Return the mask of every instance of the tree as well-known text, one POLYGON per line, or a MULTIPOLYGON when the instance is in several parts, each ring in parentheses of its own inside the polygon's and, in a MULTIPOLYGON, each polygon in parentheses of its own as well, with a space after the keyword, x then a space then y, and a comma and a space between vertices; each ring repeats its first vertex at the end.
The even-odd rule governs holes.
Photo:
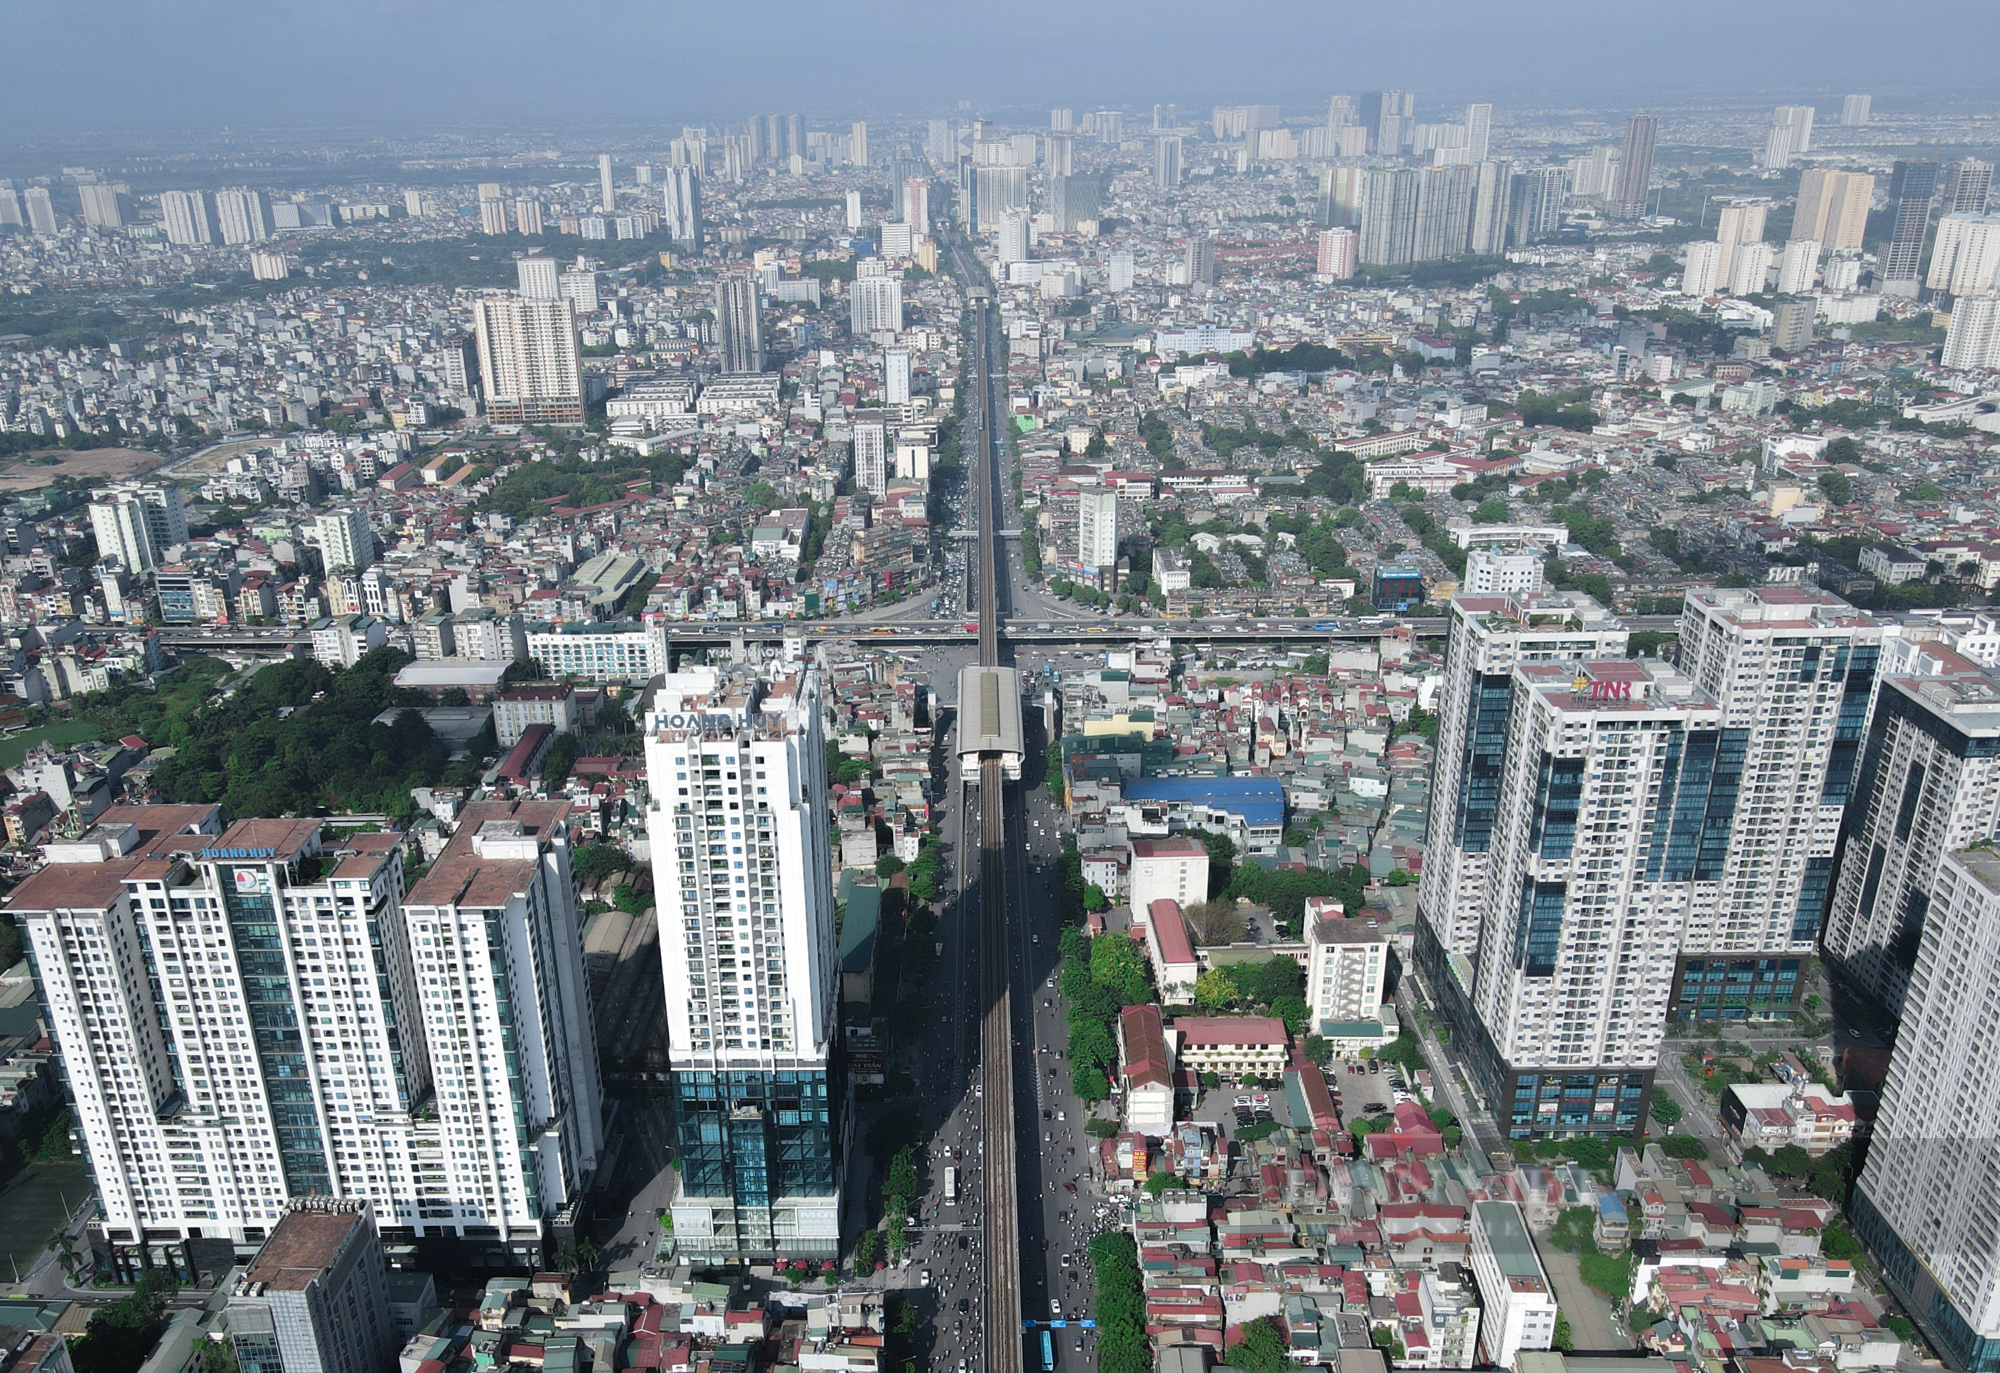
POLYGON ((1672 1158, 1692 1160, 1705 1160, 1710 1156, 1706 1144, 1697 1136, 1686 1134, 1670 1134, 1658 1141, 1662 1152, 1672 1158))
POLYGON ((1241 1327, 1241 1339, 1231 1356, 1234 1365, 1255 1373, 1281 1373, 1289 1366, 1286 1342, 1275 1320, 1267 1316, 1256 1319, 1241 1327))
POLYGON ((1199 1009, 1209 1012, 1219 1012, 1235 1004, 1239 995, 1235 982, 1226 970, 1221 968, 1211 968, 1199 974, 1193 992, 1194 1003, 1199 1009))
POLYGON ((1665 1088, 1656 1086, 1653 1090, 1650 1111, 1652 1118, 1664 1126, 1670 1127, 1682 1121, 1684 1114, 1682 1109, 1665 1088))
POLYGON ((1813 1160, 1806 1150, 1796 1144, 1786 1144, 1772 1153, 1769 1166, 1770 1171, 1785 1177, 1802 1178, 1810 1175, 1813 1171, 1813 1160))
POLYGON ((1833 505, 1846 505, 1853 502, 1853 481, 1846 473, 1833 469, 1821 473, 1817 479, 1817 484, 1820 490, 1833 505))
POLYGON ((621 699, 604 697, 600 701, 595 713, 595 726, 604 733, 614 735, 629 734, 634 728, 634 722, 629 710, 621 699))
POLYGON ((1231 943, 1243 937, 1245 930, 1245 923, 1234 900, 1225 896, 1216 899, 1195 903, 1182 910, 1183 917, 1194 940, 1199 945, 1208 946, 1231 943))
POLYGON ((905 870, 906 863, 901 857, 893 853, 886 853, 877 858, 875 872, 879 879, 886 881, 905 870))
POLYGON ((1209 852, 1208 896, 1213 897, 1228 889, 1233 878, 1236 853, 1236 846, 1228 835, 1199 828, 1193 832, 1209 852))
POLYGON ((1086 888, 1084 896, 1084 907, 1087 912, 1100 912, 1108 908, 1109 903, 1108 898, 1102 887, 1092 882, 1086 888))
POLYGON ((1552 1337, 1552 1348, 1565 1353, 1573 1350, 1573 1334, 1567 1316, 1558 1310, 1552 1337))
POLYGON ((1092 979, 1121 998, 1121 1006, 1143 1004, 1154 999, 1144 955, 1132 940, 1121 935, 1097 937, 1091 941, 1090 966, 1092 979))
POLYGON ((1288 1031, 1295 1035, 1301 1033, 1311 1021, 1310 1009, 1302 997, 1291 993, 1275 998, 1270 1004, 1272 1014, 1284 1022, 1288 1031))
POLYGON ((165 1269, 147 1269, 133 1291, 114 1304, 99 1309, 89 1317, 84 1334, 70 1347, 71 1361, 78 1373, 135 1373, 151 1351, 165 1325, 165 1304, 179 1284, 165 1269))
POLYGON ((1072 1062, 1072 1087, 1076 1095, 1087 1104, 1093 1105, 1107 1098, 1111 1092, 1107 1070, 1098 1066, 1072 1062))
POLYGON ((1509 509, 1505 501, 1497 498, 1490 498, 1480 502, 1473 512, 1473 518, 1476 523, 1494 525, 1507 523, 1511 516, 1509 509))

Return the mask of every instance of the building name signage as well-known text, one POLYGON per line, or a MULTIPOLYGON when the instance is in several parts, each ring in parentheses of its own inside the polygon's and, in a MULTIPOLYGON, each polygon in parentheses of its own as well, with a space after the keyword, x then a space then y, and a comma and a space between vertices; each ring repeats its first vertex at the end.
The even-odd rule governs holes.
POLYGON ((199 856, 205 860, 230 860, 234 859, 267 860, 277 857, 277 849, 268 847, 211 847, 200 850, 199 856))
POLYGON ((1615 680, 1611 681, 1592 681, 1589 686, 1589 696, 1594 699, 1606 699, 1627 700, 1631 698, 1632 683, 1628 680, 1615 680))

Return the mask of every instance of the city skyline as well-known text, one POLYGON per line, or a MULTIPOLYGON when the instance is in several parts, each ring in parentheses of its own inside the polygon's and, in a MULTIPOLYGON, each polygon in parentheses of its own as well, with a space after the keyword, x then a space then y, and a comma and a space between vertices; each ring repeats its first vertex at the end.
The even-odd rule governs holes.
POLYGON ((2000 41, 2000 12, 1966 2, 1921 5, 1931 19, 1882 30, 1860 0, 1809 5, 1794 0, 1748 12, 1710 0, 1680 10, 1680 23, 1727 23, 1733 41, 1704 56, 1699 68, 1596 63, 1602 51, 1637 50, 1656 35, 1655 17, 1551 3, 1535 20, 1458 0, 1411 12, 1287 3, 1264 5, 1255 20, 1215 30, 1191 4, 959 6, 933 13, 884 4, 840 30, 813 35, 820 64, 783 63, 784 75, 755 79, 762 57, 799 37, 791 17, 781 13, 664 11, 624 3, 600 7, 597 31, 618 39, 607 47, 517 42, 524 31, 573 23, 575 15, 536 3, 486 7, 469 27, 461 5, 400 6, 382 0, 323 13, 214 3, 195 15, 132 3, 107 5, 92 54, 107 80, 74 83, 56 60, 73 35, 73 16, 16 5, 9 26, 21 74, 0 97, 0 115, 21 130, 173 129, 218 123, 284 127, 295 109, 332 124, 371 128, 463 119, 495 78, 511 84, 516 119, 552 124, 734 116, 777 98, 816 114, 924 112, 965 99, 981 107, 1078 99, 1315 98, 1331 90, 1393 84, 1456 99, 1650 99, 1673 94, 1764 93, 1775 68, 1803 72, 1836 103, 1844 86, 1875 91, 1880 116, 1907 102, 1884 97, 1896 90, 1990 92, 1994 81, 1977 56, 2000 41), (865 54, 870 67, 898 79, 858 98, 846 71, 865 54), (1924 38, 1947 22, 1956 40, 1940 48, 1924 38), (1840 41, 1851 27, 1872 32, 1865 46, 1840 41), (982 60, 969 69, 954 59, 975 43, 982 60), (302 67, 295 54, 309 49, 321 60, 302 67), (455 53, 451 65, 429 60, 440 49, 455 53), (400 41, 379 42, 390 24, 400 41))

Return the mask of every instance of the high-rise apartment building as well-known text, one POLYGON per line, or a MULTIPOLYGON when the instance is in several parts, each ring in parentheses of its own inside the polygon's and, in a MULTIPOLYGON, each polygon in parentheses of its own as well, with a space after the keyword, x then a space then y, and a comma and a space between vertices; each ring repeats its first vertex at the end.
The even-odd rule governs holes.
POLYGON ((853 165, 863 167, 871 165, 870 161, 868 124, 864 121, 851 121, 848 145, 848 160, 853 165))
POLYGON ((1699 240, 1688 243, 1682 276, 1681 293, 1688 296, 1703 299, 1715 296, 1722 287, 1721 268, 1724 249, 1719 242, 1699 240))
POLYGON ((507 202, 497 197, 482 197, 478 203, 482 233, 497 236, 506 234, 509 228, 507 202))
POLYGON ((1509 218, 1512 201, 1512 167, 1507 161, 1478 161, 1473 168, 1474 183, 1468 246, 1470 253, 1500 256, 1508 245, 1509 218))
POLYGON ((1318 275, 1334 279, 1347 279, 1354 276, 1358 263, 1358 235, 1351 228, 1340 227, 1321 230, 1318 236, 1316 270, 1318 275))
POLYGON ((884 380, 883 397, 886 405, 906 405, 911 397, 912 359, 910 350, 906 348, 889 348, 883 353, 884 380))
POLYGON ((1368 170, 1360 215, 1359 260, 1363 266, 1403 265, 1414 261, 1420 174, 1411 168, 1368 170))
POLYGON ((79 187, 81 209, 84 223, 90 227, 109 228, 122 227, 130 221, 132 212, 129 187, 93 182, 79 187))
POLYGON ((900 275, 890 275, 886 271, 879 275, 857 277, 850 287, 850 330, 855 339, 864 339, 879 331, 899 333, 903 326, 902 279, 900 275))
POLYGON ((560 295, 572 303, 578 316, 594 315, 601 307, 597 272, 592 268, 580 266, 560 273, 558 281, 560 295))
POLYGON ((1994 171, 1993 164, 1967 157, 1945 165, 1940 183, 1939 215, 1985 215, 1994 171))
POLYGON ((1627 119, 1622 153, 1616 186, 1610 198, 1613 217, 1627 219, 1639 218, 1647 212, 1658 128, 1658 117, 1638 114, 1627 119))
POLYGON ((263 192, 251 189, 229 189, 215 192, 214 199, 217 231, 224 245, 238 245, 268 240, 273 232, 270 209, 263 192))
POLYGON ((266 1239, 298 1200, 326 1195, 368 1199, 391 1237, 459 1236, 522 1262, 539 1262, 546 1223, 587 1189, 601 1145, 601 1104, 566 835, 567 802, 471 805, 453 839, 407 895, 401 835, 323 834, 320 820, 240 820, 223 832, 214 807, 112 807, 82 839, 51 846, 50 863, 10 894, 9 908, 24 929, 99 1200, 103 1243, 132 1258, 193 1237, 226 1238, 247 1251, 266 1239))
POLYGON ((1735 280, 1737 255, 1741 246, 1762 241, 1769 206, 1763 202, 1743 202, 1723 206, 1720 212, 1716 239, 1722 250, 1717 273, 1721 282, 1727 286, 1735 280))
POLYGON ((1763 294, 1767 289, 1770 270, 1776 258, 1776 250, 1768 243, 1759 240, 1735 245, 1728 286, 1731 293, 1740 296, 1763 294))
POLYGON ((1087 174, 1053 175, 1050 180, 1050 212, 1057 232, 1074 232, 1086 221, 1098 219, 1101 209, 1103 182, 1099 176, 1087 174))
POLYGON ((1156 191, 1164 193, 1179 189, 1182 177, 1182 139, 1177 135, 1162 135, 1154 139, 1153 174, 1153 186, 1156 191))
POLYGON ((1412 260, 1419 262, 1439 260, 1463 255, 1468 250, 1477 185, 1476 169, 1462 165, 1424 167, 1419 173, 1412 260))
POLYGON ((561 267, 555 258, 543 255, 530 255, 516 260, 518 287, 519 293, 523 298, 533 300, 556 300, 561 298, 560 279, 561 267))
POLYGON ((43 186, 29 186, 23 194, 23 199, 28 227, 33 234, 43 237, 54 237, 59 230, 49 189, 43 186))
POLYGON ((1849 94, 1844 97, 1840 123, 1845 127, 1862 127, 1868 123, 1871 116, 1872 96, 1867 94, 1849 94))
POLYGON ((930 186, 928 177, 921 174, 913 174, 901 181, 901 213, 903 221, 919 234, 928 233, 930 226, 929 190, 930 186))
POLYGON ((1782 295, 1801 295, 1811 290, 1817 274, 1822 245, 1817 240, 1794 238, 1787 241, 1779 258, 1776 290, 1782 295))
POLYGON ((353 508, 318 515, 316 525, 324 568, 327 573, 342 570, 359 573, 374 565, 376 558, 376 542, 365 511, 353 508))
POLYGON ((1817 240, 1833 251, 1861 249, 1875 181, 1872 174, 1809 168, 1802 172, 1792 231, 1793 236, 1817 240))
POLYGON ((1443 688, 1437 701, 1438 733, 1425 851, 1425 881, 1420 887, 1416 961, 1435 998, 1463 1003, 1471 988, 1471 960, 1479 949, 1487 870, 1493 846, 1507 751, 1514 668, 1522 663, 1568 663, 1623 656, 1629 640, 1629 629, 1583 592, 1539 590, 1512 596, 1457 596, 1451 602, 1443 688))
POLYGON ((1631 1133, 1642 1128, 1667 1017, 1675 961, 1690 914, 1722 877, 1724 851, 1714 824, 1738 782, 1726 766, 1722 709, 1711 695, 1661 660, 1592 659, 1575 664, 1526 662, 1513 668, 1505 743, 1472 977, 1466 1046, 1475 1081, 1504 1132, 1517 1139, 1572 1132, 1631 1133))
POLYGON ((1466 108, 1465 120, 1466 134, 1466 160, 1476 165, 1486 160, 1489 152, 1492 108, 1491 103, 1471 103, 1466 108))
POLYGON ((1013 213, 1001 217, 996 238, 996 260, 998 265, 1003 268, 1015 263, 1030 260, 1029 235, 1030 223, 1028 215, 1021 213, 1013 213))
POLYGON ((89 510, 100 560, 117 559, 126 571, 134 574, 157 571, 167 557, 169 549, 188 542, 188 527, 180 489, 168 483, 115 487, 94 499, 89 510))
POLYGON ((581 424, 585 419, 580 357, 574 304, 566 299, 530 299, 515 295, 489 294, 474 301, 475 340, 488 417, 497 421, 536 424, 581 424))
POLYGON ((1918 293, 1923 249, 1938 183, 1939 167, 1935 162, 1916 160, 1897 160, 1894 164, 1888 193, 1889 235, 1880 252, 1876 283, 1885 294, 1912 297, 1918 293))
POLYGON ((608 153, 599 155, 598 164, 600 187, 600 209, 608 214, 615 210, 615 202, 612 159, 608 153))
POLYGON ((1816 111, 1813 106, 1799 105, 1778 106, 1774 113, 1772 127, 1767 136, 1762 155, 1763 166, 1781 170, 1789 166, 1793 158, 1810 150, 1812 129, 1816 111))
POLYGON ((715 311, 720 358, 724 373, 762 373, 765 363, 757 282, 749 277, 731 275, 718 281, 715 311))
POLYGON ((167 191, 161 194, 162 230, 170 243, 179 246, 209 245, 215 241, 206 196, 200 192, 167 191))
POLYGON ((886 419, 882 412, 873 410, 856 412, 852 432, 854 481, 858 489, 878 499, 885 497, 889 467, 888 434, 886 419))
POLYGON ((667 169, 662 188, 664 215, 663 225, 670 239, 689 248, 698 248, 702 242, 701 179, 696 168, 689 166, 677 166, 667 169))
POLYGON ((1183 268, 1188 285, 1213 286, 1215 280, 1214 239, 1208 233, 1197 232, 1188 239, 1183 252, 1183 268))
POLYGON ((984 165, 967 167, 974 190, 974 205, 977 216, 976 232, 993 233, 1004 215, 1024 211, 1028 208, 1028 191, 1027 168, 1020 166, 998 165, 984 165))
POLYGON ((525 236, 540 236, 544 231, 541 203, 531 199, 522 198, 514 201, 513 207, 515 232, 525 236))
POLYGON ((1840 871, 1828 913, 1823 944, 1826 961, 1893 1018, 1902 1015, 1943 856, 2000 834, 2000 675, 1940 646, 1921 645, 1907 671, 1883 677, 1872 715, 1860 776, 1845 818, 1840 871))
POLYGON ((1115 568, 1118 556, 1117 493, 1109 488, 1085 487, 1078 494, 1078 561, 1087 571, 1100 572, 1115 568))
POLYGON ((1957 369, 1990 368, 2000 367, 2000 297, 1986 296, 1962 299, 1955 303, 1941 359, 1942 366, 1957 369))
POLYGON ((1509 243, 1516 245, 1533 244, 1554 236, 1560 228, 1562 216, 1567 207, 1571 184, 1569 168, 1562 166, 1523 168, 1515 166, 1511 180, 1509 211, 1509 243))
POLYGON ((1770 586, 1750 589, 1692 589, 1687 595, 1680 628, 1679 663, 1722 707, 1725 750, 1742 779, 1730 824, 1714 828, 1728 846, 1717 892, 1689 911, 1674 1012, 1678 1019, 1703 1019, 1785 1014, 1799 987, 1800 962, 1812 954, 1827 904, 1845 809, 1855 785, 1886 630, 1883 623, 1830 594, 1810 587, 1770 586))
POLYGON ((1965 213, 1944 215, 1938 221, 1925 285, 1933 291, 1944 291, 1955 297, 1991 294, 2000 278, 2000 216, 1965 213))
POLYGON ((840 1252, 840 1195, 850 1128, 839 1064, 839 988, 820 678, 816 668, 794 666, 788 675, 759 676, 745 668, 700 668, 664 676, 645 720, 653 854, 681 1172, 673 1214, 676 1243, 685 1257, 725 1262, 784 1256, 832 1259, 840 1252))
POLYGON ((1135 277, 1135 262, 1133 254, 1128 250, 1115 250, 1106 260, 1106 289, 1114 293, 1132 289, 1135 277))
POLYGON ((2000 855, 1984 848, 1947 853, 1939 860, 1931 888, 1930 916, 1922 922, 1895 1044, 1863 1171, 1849 1200, 1855 1233, 1867 1244, 1903 1305, 1917 1318, 1953 1367, 1990 1373, 2000 1367, 2000 1174, 1996 1174, 1993 1141, 2000 1136, 2000 1094, 1992 1090, 1992 1027, 2000 1012, 2000 855))

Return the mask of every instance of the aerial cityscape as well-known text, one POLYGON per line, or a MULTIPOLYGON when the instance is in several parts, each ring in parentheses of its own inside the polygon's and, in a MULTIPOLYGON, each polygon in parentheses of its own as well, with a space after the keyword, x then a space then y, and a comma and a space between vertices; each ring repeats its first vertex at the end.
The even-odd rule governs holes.
POLYGON ((1342 5, 862 7, 815 17, 436 5, 161 9, 113 0, 96 17, 10 7, 20 77, 0 97, 0 1250, 0 1373, 1392 1373, 2000 1372, 2000 88, 2000 12, 1925 0, 1896 22, 1849 1, 1563 17, 1554 4, 1363 15, 1342 5))

